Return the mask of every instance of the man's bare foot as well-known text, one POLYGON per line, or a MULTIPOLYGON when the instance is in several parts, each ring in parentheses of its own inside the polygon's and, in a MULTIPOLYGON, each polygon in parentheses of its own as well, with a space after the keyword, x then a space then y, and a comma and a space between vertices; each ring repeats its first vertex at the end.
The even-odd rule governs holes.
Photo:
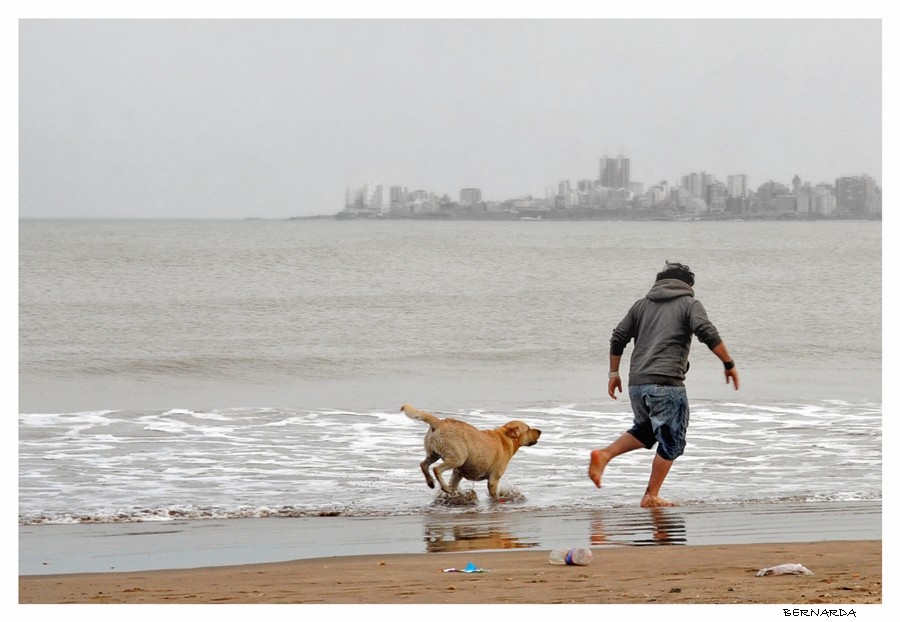
POLYGON ((606 465, 611 458, 602 450, 596 449, 591 452, 590 464, 588 472, 589 477, 595 484, 597 488, 601 488, 601 478, 606 465))
POLYGON ((640 506, 645 508, 666 507, 676 507, 675 503, 657 496, 645 495, 641 501, 640 506))

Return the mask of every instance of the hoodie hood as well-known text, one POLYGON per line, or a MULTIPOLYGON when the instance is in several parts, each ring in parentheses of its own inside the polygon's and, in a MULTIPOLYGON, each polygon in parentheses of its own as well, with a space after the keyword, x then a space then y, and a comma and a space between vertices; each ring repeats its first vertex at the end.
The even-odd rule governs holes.
POLYGON ((694 296, 694 292, 691 286, 678 279, 663 279, 656 282, 649 291, 646 297, 651 300, 659 302, 670 300, 684 296, 694 296))

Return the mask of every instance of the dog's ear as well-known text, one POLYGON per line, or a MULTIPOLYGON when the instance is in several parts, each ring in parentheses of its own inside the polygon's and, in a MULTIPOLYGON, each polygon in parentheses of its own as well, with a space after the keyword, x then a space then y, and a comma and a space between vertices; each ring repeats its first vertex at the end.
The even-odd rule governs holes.
POLYGON ((505 432, 507 436, 513 439, 518 439, 520 436, 520 430, 518 424, 512 422, 505 424, 505 432))

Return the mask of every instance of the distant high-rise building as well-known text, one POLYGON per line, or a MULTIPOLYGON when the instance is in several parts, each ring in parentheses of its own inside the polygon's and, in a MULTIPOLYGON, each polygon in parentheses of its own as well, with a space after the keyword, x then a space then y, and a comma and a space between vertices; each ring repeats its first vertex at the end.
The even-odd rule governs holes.
POLYGON ((389 190, 389 204, 392 211, 401 210, 407 207, 407 194, 408 196, 407 188, 402 186, 391 186, 389 190))
POLYGON ((705 199, 709 211, 724 211, 726 206, 727 190, 726 186, 720 182, 713 182, 707 186, 705 199))
POLYGON ((663 180, 657 184, 655 184, 649 188, 648 193, 651 205, 657 205, 669 200, 670 196, 670 189, 667 181, 663 180))
POLYGON ((748 196, 748 176, 744 174, 740 174, 736 175, 729 175, 727 178, 727 191, 729 197, 738 197, 742 198, 748 196))
POLYGON ((836 208, 836 201, 834 193, 834 188, 829 184, 821 183, 816 185, 812 192, 812 200, 811 211, 816 214, 827 215, 833 214, 836 208))
POLYGON ((460 204, 469 205, 482 202, 482 194, 480 189, 474 188, 465 188, 460 191, 460 204))
POLYGON ((700 173, 693 173, 682 176, 681 185, 682 189, 686 190, 691 196, 701 198, 705 200, 707 195, 707 188, 717 182, 714 175, 702 172, 700 173))
POLYGON ((600 170, 599 181, 601 187, 615 189, 628 189, 630 185, 630 159, 620 156, 614 159, 605 156, 600 158, 600 170))
POLYGON ((838 178, 835 183, 836 208, 840 212, 849 214, 868 215, 874 215, 878 212, 877 187, 875 180, 865 175, 860 176, 838 178))
POLYGON ((345 211, 350 211, 359 214, 380 214, 383 208, 382 197, 382 184, 367 184, 369 183, 356 186, 348 186, 345 197, 345 211))
POLYGON ((569 208, 578 204, 578 194, 573 188, 569 180, 563 180, 558 183, 557 200, 557 204, 562 207, 569 208))
POLYGON ((417 214, 434 213, 438 211, 439 199, 435 194, 425 190, 415 190, 408 194, 409 207, 412 212, 417 214))
POLYGON ((779 213, 796 213, 798 210, 798 206, 797 195, 790 193, 785 193, 787 194, 776 195, 771 198, 770 203, 771 209, 779 213))
POLYGON ((813 195, 813 188, 809 182, 800 183, 799 176, 795 176, 794 187, 794 193, 797 198, 797 212, 800 214, 806 214, 813 213, 814 206, 813 195))

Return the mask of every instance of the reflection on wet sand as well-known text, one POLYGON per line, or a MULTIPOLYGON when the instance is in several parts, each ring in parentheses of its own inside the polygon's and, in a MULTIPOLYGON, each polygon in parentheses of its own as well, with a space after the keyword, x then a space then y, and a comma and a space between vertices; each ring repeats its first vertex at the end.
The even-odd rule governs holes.
POLYGON ((538 546, 538 541, 524 541, 511 534, 505 529, 494 521, 473 522, 471 518, 446 516, 438 520, 430 521, 425 524, 425 533, 424 538, 427 552, 435 553, 488 550, 531 548, 538 546))
POLYGON ((591 512, 582 520, 575 518, 546 517, 545 529, 535 528, 535 523, 524 523, 515 520, 515 516, 494 515, 450 514, 433 515, 427 518, 423 526, 426 551, 432 553, 552 547, 560 536, 568 532, 567 540, 577 543, 579 530, 589 539, 590 546, 628 546, 681 545, 688 544, 684 513, 676 507, 659 508, 608 508, 591 512))
POLYGON ((627 512, 608 510, 603 510, 592 513, 591 522, 591 545, 631 545, 635 546, 654 545, 673 545, 686 544, 687 537, 684 519, 677 508, 667 507, 641 508, 640 511, 627 512))

